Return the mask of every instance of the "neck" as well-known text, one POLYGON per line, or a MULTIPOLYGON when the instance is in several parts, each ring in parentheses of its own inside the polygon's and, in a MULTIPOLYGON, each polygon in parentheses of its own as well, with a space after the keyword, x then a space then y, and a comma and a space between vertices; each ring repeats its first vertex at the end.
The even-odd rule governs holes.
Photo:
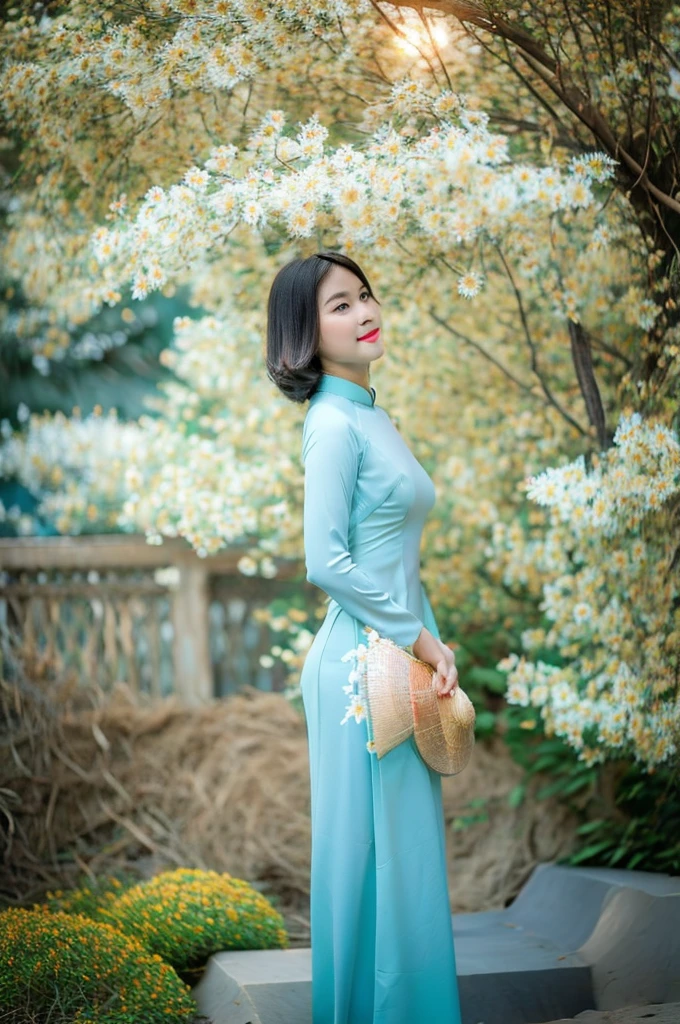
POLYGON ((350 381, 363 387, 370 393, 370 379, 367 367, 361 370, 350 367, 339 365, 327 364, 322 366, 323 372, 350 381))

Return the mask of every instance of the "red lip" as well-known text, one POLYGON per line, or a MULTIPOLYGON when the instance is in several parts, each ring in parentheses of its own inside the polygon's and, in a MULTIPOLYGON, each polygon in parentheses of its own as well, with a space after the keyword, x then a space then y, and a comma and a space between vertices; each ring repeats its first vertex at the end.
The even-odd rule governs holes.
POLYGON ((364 336, 359 338, 358 341, 367 341, 371 342, 376 341, 378 337, 380 332, 380 328, 376 328, 364 336))

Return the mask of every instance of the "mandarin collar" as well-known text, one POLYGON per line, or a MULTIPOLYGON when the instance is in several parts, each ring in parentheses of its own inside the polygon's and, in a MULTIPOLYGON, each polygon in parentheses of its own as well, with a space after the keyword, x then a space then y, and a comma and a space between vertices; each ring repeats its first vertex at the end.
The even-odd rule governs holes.
POLYGON ((342 377, 323 372, 314 394, 325 391, 330 392, 371 407, 375 405, 376 389, 370 386, 371 394, 361 385, 342 377))

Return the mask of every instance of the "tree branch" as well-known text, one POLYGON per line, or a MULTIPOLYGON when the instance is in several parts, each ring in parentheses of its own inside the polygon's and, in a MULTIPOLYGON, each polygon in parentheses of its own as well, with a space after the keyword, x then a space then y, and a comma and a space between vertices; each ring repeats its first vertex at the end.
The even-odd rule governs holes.
MULTIPOLYGON (((516 46, 520 55, 573 114, 586 125, 612 157, 623 162, 629 170, 638 175, 640 185, 666 207, 680 214, 680 203, 651 182, 644 169, 620 143, 604 117, 555 59, 548 54, 530 33, 496 15, 490 15, 482 6, 467 0, 390 0, 391 6, 406 7, 422 13, 423 9, 439 10, 451 15, 463 23, 468 22, 510 41, 516 46)), ((377 0, 371 0, 375 7, 377 0)))
POLYGON ((554 406, 564 419, 572 425, 580 434, 587 436, 587 432, 571 415, 554 396, 538 365, 538 354, 536 345, 531 335, 521 294, 516 284, 512 273, 499 245, 495 242, 494 247, 500 258, 515 295, 525 336, 531 357, 531 369, 540 382, 543 391, 549 403, 554 406))
POLYGON ((611 443, 611 438, 607 430, 604 409, 594 373, 589 339, 581 324, 569 320, 568 325, 573 363, 590 422, 596 429, 598 441, 601 450, 608 448, 611 443))
POLYGON ((523 391, 536 398, 536 396, 531 386, 526 384, 518 378, 478 342, 470 338, 454 328, 446 321, 437 316, 432 307, 428 311, 431 317, 441 326, 451 334, 468 344, 494 365, 510 380, 523 391))

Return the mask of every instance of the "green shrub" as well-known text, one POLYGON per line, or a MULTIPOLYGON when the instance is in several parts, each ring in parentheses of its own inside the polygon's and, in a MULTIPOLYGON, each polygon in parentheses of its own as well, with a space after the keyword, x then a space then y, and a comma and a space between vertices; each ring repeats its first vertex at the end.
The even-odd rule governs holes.
POLYGON ((680 765, 676 763, 647 770, 644 765, 623 760, 605 765, 589 765, 581 761, 563 738, 545 735, 538 709, 510 706, 503 713, 506 730, 504 738, 514 758, 525 770, 525 777, 509 796, 510 803, 517 807, 526 795, 531 777, 545 774, 549 780, 535 792, 535 799, 555 798, 569 807, 583 821, 576 831, 576 847, 559 863, 611 867, 677 874, 680 869, 680 765), (613 779, 612 790, 605 798, 602 793, 602 778, 606 772, 613 779))
POLYGON ((42 909, 12 908, 0 912, 0 1007, 25 1008, 27 1015, 58 1011, 62 1016, 71 1015, 75 1022, 96 1021, 112 1024, 156 1024, 194 1019, 198 1010, 188 988, 170 965, 146 949, 138 940, 108 924, 91 920, 83 915, 42 909))
POLYGON ((150 952, 158 954, 178 971, 184 971, 202 964, 214 953, 230 949, 286 948, 288 940, 282 917, 267 899, 248 883, 227 873, 186 869, 179 869, 163 873, 130 888, 108 906, 100 910, 101 918, 119 926, 128 934, 136 936, 150 952))
POLYGON ((97 877, 95 881, 84 875, 78 886, 67 890, 56 890, 47 892, 41 904, 34 904, 34 908, 45 906, 52 911, 61 911, 72 914, 81 914, 94 920, 100 919, 100 910, 110 906, 126 889, 139 882, 139 876, 126 872, 115 875, 105 875, 97 877))
MULTIPOLYGON (((677 875, 680 871, 680 770, 677 765, 661 766, 652 773, 646 772, 643 766, 636 764, 625 764, 616 783, 615 802, 620 818, 602 817, 584 823, 577 831, 579 844, 567 863, 583 865, 593 864, 677 875)), ((601 810, 601 805, 593 801, 593 811, 601 810)))

